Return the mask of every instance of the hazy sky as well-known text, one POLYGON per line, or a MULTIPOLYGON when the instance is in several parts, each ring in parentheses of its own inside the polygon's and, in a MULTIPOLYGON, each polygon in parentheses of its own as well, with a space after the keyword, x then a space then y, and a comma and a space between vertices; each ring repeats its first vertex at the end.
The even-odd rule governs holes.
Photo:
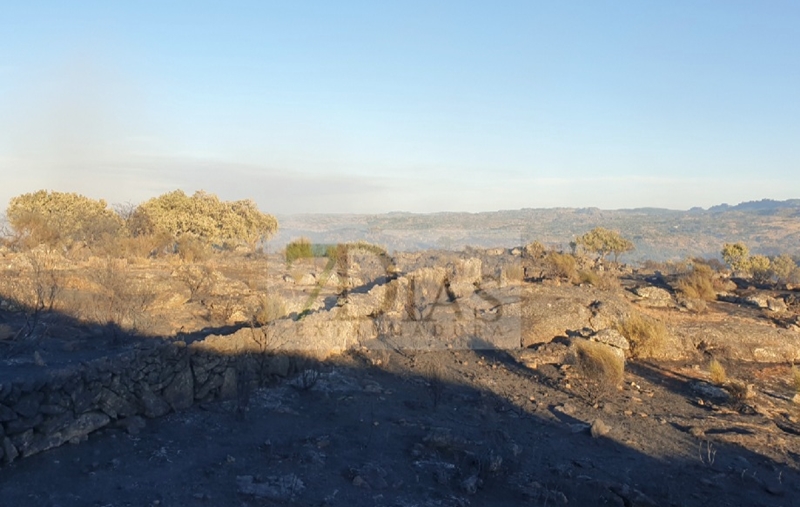
POLYGON ((0 204, 3 209, 11 196, 43 188, 81 193, 113 202, 138 202, 176 188, 211 191, 226 199, 253 198, 268 212, 475 211, 555 206, 617 208, 652 206, 681 209, 765 198, 800 198, 800 3, 760 1, 411 2, 404 2, 194 1, 3 2, 0 12, 0 204))

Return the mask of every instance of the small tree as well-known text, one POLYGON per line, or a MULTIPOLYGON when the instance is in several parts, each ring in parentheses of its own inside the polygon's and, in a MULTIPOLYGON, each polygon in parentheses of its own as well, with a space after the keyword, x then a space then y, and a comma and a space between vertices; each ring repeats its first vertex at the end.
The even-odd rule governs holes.
POLYGON ((769 281, 772 274, 770 268, 771 261, 766 255, 752 255, 748 261, 750 273, 754 281, 761 283, 765 283, 769 281))
POLYGON ((269 238, 277 231, 278 225, 277 220, 271 215, 260 212, 252 200, 244 200, 229 202, 222 201, 215 195, 200 190, 189 197, 180 189, 144 202, 130 218, 129 223, 134 234, 165 234, 177 241, 181 237, 194 237, 207 243, 227 247, 244 244, 255 250, 259 242, 269 238))
POLYGON ((750 271, 749 258, 749 250, 746 245, 740 242, 731 244, 731 243, 724 244, 721 253, 722 257, 725 262, 734 272, 747 273, 750 271))
POLYGON ((786 283, 790 281, 793 273, 798 267, 792 257, 786 254, 783 254, 773 258, 770 265, 771 277, 774 280, 779 283, 786 283))
POLYGON ((8 221, 15 233, 18 242, 28 248, 38 245, 44 245, 51 248, 62 247, 68 248, 74 244, 82 242, 93 246, 102 239, 118 235, 123 226, 123 220, 101 200, 94 200, 76 193, 49 192, 45 190, 25 194, 12 198, 7 210, 8 221))
POLYGON ((608 254, 613 254, 615 264, 618 260, 619 255, 633 250, 634 246, 632 242, 624 238, 617 231, 605 229, 601 227, 597 227, 577 238, 575 242, 587 251, 596 253, 600 258, 604 260, 608 254))

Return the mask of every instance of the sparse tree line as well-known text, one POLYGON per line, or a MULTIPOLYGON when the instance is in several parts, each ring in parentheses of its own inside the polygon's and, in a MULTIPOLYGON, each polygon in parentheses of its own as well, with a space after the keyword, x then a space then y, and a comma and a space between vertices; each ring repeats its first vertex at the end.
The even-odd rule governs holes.
POLYGON ((123 205, 113 209, 103 200, 95 200, 76 193, 51 192, 43 190, 12 198, 6 211, 9 229, 4 240, 10 248, 25 251, 39 246, 67 254, 86 248, 96 254, 116 256, 151 256, 176 253, 191 258, 211 249, 230 249, 245 247, 254 250, 277 231, 278 224, 274 217, 260 211, 252 200, 222 201, 216 195, 199 191, 190 196, 178 190, 153 198, 137 206, 123 205))

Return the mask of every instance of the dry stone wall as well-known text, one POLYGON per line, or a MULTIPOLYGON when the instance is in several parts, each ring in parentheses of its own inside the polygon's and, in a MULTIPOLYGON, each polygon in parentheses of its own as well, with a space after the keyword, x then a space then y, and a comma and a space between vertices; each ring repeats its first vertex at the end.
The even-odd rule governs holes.
POLYGON ((106 357, 64 366, 21 371, 15 374, 6 373, 0 385, 0 461, 5 464, 70 442, 78 443, 96 430, 112 425, 133 430, 142 426, 142 418, 156 418, 175 410, 187 409, 196 402, 235 398, 237 386, 245 378, 257 381, 253 368, 262 368, 261 374, 287 375, 292 367, 289 356, 265 356, 259 360, 246 356, 214 354, 195 346, 182 343, 153 342, 140 344, 106 357))

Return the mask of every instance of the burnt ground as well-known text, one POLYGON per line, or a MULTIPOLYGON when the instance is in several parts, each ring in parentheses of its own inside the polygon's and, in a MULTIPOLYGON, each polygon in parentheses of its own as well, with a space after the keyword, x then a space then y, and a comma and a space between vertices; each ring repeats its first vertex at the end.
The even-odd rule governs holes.
POLYGON ((704 366, 629 363, 622 387, 593 397, 584 395, 569 367, 545 365, 533 371, 520 363, 516 352, 455 350, 416 353, 372 350, 351 353, 252 393, 244 416, 232 401, 207 404, 147 422, 143 427, 109 427, 91 435, 85 443, 64 446, 0 468, 0 505, 7 506, 362 506, 603 505, 626 506, 800 506, 800 409, 790 401, 789 385, 773 380, 788 377, 788 365, 727 365, 732 376, 759 381, 755 397, 741 401, 707 399, 691 388, 695 379, 705 377, 704 366))

